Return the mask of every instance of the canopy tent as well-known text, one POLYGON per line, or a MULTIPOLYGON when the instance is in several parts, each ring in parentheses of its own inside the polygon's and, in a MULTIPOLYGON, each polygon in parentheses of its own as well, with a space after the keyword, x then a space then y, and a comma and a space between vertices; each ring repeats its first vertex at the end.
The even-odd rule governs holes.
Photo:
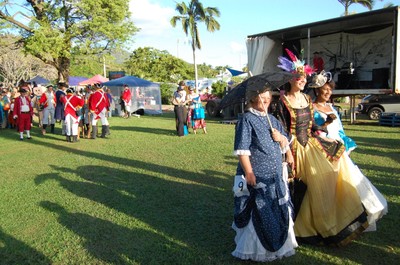
POLYGON ((37 76, 27 81, 29 83, 36 83, 38 86, 39 84, 45 86, 51 83, 50 81, 40 76, 37 76))
POLYGON ((92 85, 96 83, 101 83, 105 82, 109 80, 108 78, 102 76, 102 75, 99 74, 94 76, 93 77, 81 82, 79 82, 80 87, 81 86, 88 85, 92 85))
POLYGON ((160 89, 160 85, 134 76, 125 76, 120 78, 112 80, 107 82, 103 82, 102 85, 109 87, 113 96, 114 100, 118 101, 124 89, 124 85, 128 86, 131 92, 132 98, 132 102, 131 111, 134 112, 143 109, 145 114, 162 114, 161 95, 160 89))
POLYGON ((71 86, 78 86, 80 82, 86 81, 87 79, 87 77, 74 76, 70 76, 68 79, 68 84, 71 86))

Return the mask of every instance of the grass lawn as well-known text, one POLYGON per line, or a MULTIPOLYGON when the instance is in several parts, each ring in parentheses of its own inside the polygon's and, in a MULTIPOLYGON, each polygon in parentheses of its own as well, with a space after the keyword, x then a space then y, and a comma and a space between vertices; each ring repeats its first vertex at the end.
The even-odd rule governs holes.
MULTIPOLYGON (((144 116, 127 120, 117 117, 110 119, 111 135, 108 139, 82 140, 78 143, 67 143, 61 134, 60 125, 56 125, 56 134, 40 135, 37 125, 32 131, 32 140, 18 141, 19 135, 13 130, 0 130, 1 163, 0 192, 0 264, 195 264, 252 264, 234 259, 230 253, 234 248, 234 233, 231 228, 233 209, 233 195, 231 191, 237 160, 232 154, 233 147, 234 125, 221 124, 218 120, 207 120, 208 134, 191 134, 186 137, 177 137, 175 133, 173 112, 158 116, 144 116)), ((400 194, 399 190, 400 154, 400 127, 379 127, 376 122, 366 122, 358 120, 356 125, 345 125, 346 133, 356 141, 359 147, 351 154, 353 160, 387 199, 389 204, 389 214, 379 221, 377 231, 367 233, 345 248, 314 247, 305 245, 298 247, 296 255, 271 264, 400 264, 400 194)))

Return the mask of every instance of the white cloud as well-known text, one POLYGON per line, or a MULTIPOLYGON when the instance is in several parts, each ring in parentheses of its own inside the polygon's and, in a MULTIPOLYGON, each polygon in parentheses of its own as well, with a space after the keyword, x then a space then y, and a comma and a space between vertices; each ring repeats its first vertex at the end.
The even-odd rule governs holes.
POLYGON ((138 35, 153 36, 160 36, 165 33, 166 30, 171 30, 170 19, 174 16, 175 12, 173 8, 165 7, 160 6, 159 4, 153 3, 149 0, 130 0, 130 7, 131 17, 136 26, 141 29, 138 35))

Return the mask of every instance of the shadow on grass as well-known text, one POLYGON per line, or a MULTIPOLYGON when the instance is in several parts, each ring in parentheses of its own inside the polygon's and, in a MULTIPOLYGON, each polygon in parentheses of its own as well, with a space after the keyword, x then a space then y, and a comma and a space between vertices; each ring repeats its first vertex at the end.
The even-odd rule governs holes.
POLYGON ((141 127, 133 126, 113 126, 112 129, 112 131, 126 131, 137 132, 150 133, 160 135, 170 135, 176 137, 177 135, 176 130, 171 129, 171 130, 166 129, 154 128, 141 127))
MULTIPOLYGON (((225 211, 231 207, 231 200, 217 187, 227 182, 225 178, 217 178, 218 172, 208 171, 203 174, 182 171, 160 167, 161 171, 168 171, 174 175, 185 175, 190 173, 191 184, 170 181, 147 174, 134 173, 113 168, 98 166, 83 166, 71 171, 71 169, 53 166, 54 173, 40 175, 34 180, 37 185, 43 184, 47 180, 55 180, 65 189, 77 196, 93 201, 137 219, 159 232, 165 237, 145 231, 130 230, 103 220, 85 215, 74 215, 86 220, 75 220, 59 207, 53 207, 60 213, 60 223, 76 233, 84 237, 89 242, 87 248, 91 254, 105 261, 117 261, 117 257, 123 255, 136 260, 141 256, 141 264, 148 264, 153 263, 158 260, 151 260, 154 249, 166 256, 166 264, 179 264, 179 256, 185 256, 189 264, 200 264, 195 260, 213 260, 216 256, 218 260, 230 258, 229 253, 220 253, 217 246, 223 242, 228 245, 232 243, 233 234, 230 228, 231 216, 225 211), (61 177, 62 172, 70 172, 80 177, 84 181, 75 181, 61 177), (102 254, 102 249, 108 244, 112 244, 110 254, 102 254), (83 224, 91 220, 93 226, 90 232, 86 232, 87 228, 83 224), (103 234, 104 226, 109 237, 102 242, 100 238, 103 234), (210 231, 226 231, 224 239, 220 237, 221 233, 210 233, 210 231), (103 247, 98 249, 96 244, 98 240, 103 247)), ((146 165, 136 160, 135 165, 143 168, 157 170, 157 165, 150 164, 146 165)))
POLYGON ((179 255, 196 256, 190 248, 177 243, 170 239, 149 229, 132 229, 121 226, 107 220, 98 218, 82 213, 71 213, 58 204, 47 201, 41 201, 40 206, 47 210, 56 214, 59 223, 76 234, 84 238, 84 246, 90 254, 101 261, 116 264, 129 264, 133 262, 140 264, 157 264, 162 260, 169 264, 177 264, 179 255), (160 256, 154 254, 169 252, 169 255, 164 255, 160 260, 160 256))
POLYGON ((21 265, 28 264, 50 264, 50 261, 45 255, 30 247, 26 244, 22 242, 7 234, 0 229, 0 264, 6 264, 10 265, 15 264, 21 265))

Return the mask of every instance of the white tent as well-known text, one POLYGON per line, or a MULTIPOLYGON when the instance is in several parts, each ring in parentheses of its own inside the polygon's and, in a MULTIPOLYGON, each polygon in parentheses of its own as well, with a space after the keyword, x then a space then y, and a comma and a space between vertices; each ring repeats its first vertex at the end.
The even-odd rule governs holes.
POLYGON ((142 110, 146 114, 162 114, 161 94, 160 89, 160 85, 134 76, 126 76, 106 82, 102 83, 102 84, 110 89, 114 99, 116 103, 116 108, 121 115, 121 109, 119 104, 119 100, 122 93, 124 89, 123 86, 127 84, 131 92, 132 98, 132 102, 131 111, 134 112, 142 110))

